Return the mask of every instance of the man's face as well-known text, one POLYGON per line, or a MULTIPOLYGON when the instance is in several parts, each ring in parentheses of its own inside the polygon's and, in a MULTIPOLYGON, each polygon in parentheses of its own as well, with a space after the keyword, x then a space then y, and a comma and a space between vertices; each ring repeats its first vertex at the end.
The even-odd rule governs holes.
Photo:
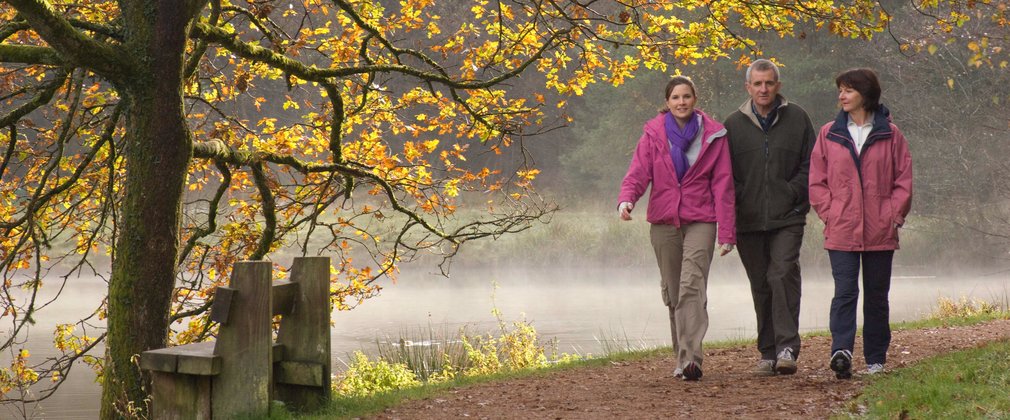
POLYGON ((750 79, 747 83, 747 90, 756 107, 765 111, 769 110, 777 96, 781 84, 775 78, 775 71, 770 69, 765 71, 753 70, 750 79))

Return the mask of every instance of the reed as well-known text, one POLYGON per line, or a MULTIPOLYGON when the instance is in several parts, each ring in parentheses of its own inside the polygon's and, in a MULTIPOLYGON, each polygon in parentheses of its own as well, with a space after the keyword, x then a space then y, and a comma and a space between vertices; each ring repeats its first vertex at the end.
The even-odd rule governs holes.
POLYGON ((393 364, 402 364, 415 373, 418 380, 426 382, 444 372, 468 368, 470 364, 462 337, 466 336, 465 327, 455 330, 446 325, 438 327, 429 324, 426 329, 419 328, 413 331, 403 331, 397 339, 376 340, 377 354, 379 358, 393 364))

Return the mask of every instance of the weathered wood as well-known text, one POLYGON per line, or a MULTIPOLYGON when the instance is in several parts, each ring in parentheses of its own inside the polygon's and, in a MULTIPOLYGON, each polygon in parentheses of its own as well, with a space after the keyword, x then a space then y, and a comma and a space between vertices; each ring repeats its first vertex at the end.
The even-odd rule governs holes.
POLYGON ((180 354, 178 356, 176 372, 180 374, 212 376, 218 375, 221 371, 223 357, 213 354, 214 342, 206 342, 204 343, 196 343, 188 346, 202 346, 203 350, 180 354))
POLYGON ((309 375, 319 379, 311 381, 315 386, 293 385, 274 381, 274 398, 283 401, 296 410, 313 410, 323 405, 329 399, 331 378, 330 339, 329 335, 331 306, 329 297, 330 283, 330 262, 328 257, 306 257, 295 259, 292 269, 291 281, 300 285, 294 305, 290 312, 282 317, 279 329, 277 343, 284 345, 284 362, 298 362, 319 367, 319 371, 309 375))
POLYGON ((154 371, 156 372, 175 373, 177 366, 177 354, 171 351, 171 348, 165 348, 163 349, 151 350, 143 352, 140 359, 140 365, 141 369, 154 371))
POLYGON ((272 358, 273 362, 285 360, 284 355, 284 346, 278 343, 274 343, 272 350, 272 358))
POLYGON ((274 380, 275 384, 297 385, 317 387, 324 386, 323 377, 324 364, 301 362, 290 361, 280 361, 274 363, 274 380))
POLYGON ((210 316, 211 320, 223 325, 228 323, 232 302, 236 294, 236 290, 225 287, 217 287, 215 291, 214 300, 210 316))
POLYGON ((211 420, 211 378, 206 376, 183 375, 154 371, 151 375, 152 380, 151 405, 150 418, 162 420, 211 420))
POLYGON ((238 291, 231 304, 229 323, 220 326, 214 353, 222 357, 220 373, 213 378, 211 402, 215 418, 230 418, 242 415, 261 416, 269 414, 272 341, 271 320, 271 262, 252 261, 235 263, 229 287, 238 291))
POLYGON ((234 265, 230 287, 217 289, 211 317, 220 323, 218 340, 144 352, 141 356, 141 367, 152 372, 152 419, 208 419, 212 418, 257 417, 268 415, 270 397, 284 401, 295 410, 310 410, 321 407, 330 397, 330 338, 329 257, 296 258, 290 280, 271 285, 271 265, 267 262, 241 262, 234 265), (272 342, 271 321, 276 314, 281 316, 277 343, 272 342))
POLYGON ((215 342, 204 342, 147 351, 142 353, 140 364, 142 369, 170 373, 180 373, 196 375, 216 375, 220 370, 221 358, 213 353, 215 342))
POLYGON ((273 302, 272 315, 286 315, 290 313, 294 307, 295 301, 297 297, 299 289, 299 284, 289 281, 278 281, 272 287, 272 296, 273 302))

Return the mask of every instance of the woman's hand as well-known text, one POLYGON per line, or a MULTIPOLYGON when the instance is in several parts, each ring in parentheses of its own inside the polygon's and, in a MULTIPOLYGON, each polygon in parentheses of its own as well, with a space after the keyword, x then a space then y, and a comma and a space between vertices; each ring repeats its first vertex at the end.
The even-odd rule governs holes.
POLYGON ((733 251, 735 245, 731 244, 720 244, 719 246, 720 252, 720 256, 724 256, 733 251))
POLYGON ((634 204, 630 202, 621 202, 619 205, 619 217, 623 220, 632 220, 630 212, 634 209, 634 204))

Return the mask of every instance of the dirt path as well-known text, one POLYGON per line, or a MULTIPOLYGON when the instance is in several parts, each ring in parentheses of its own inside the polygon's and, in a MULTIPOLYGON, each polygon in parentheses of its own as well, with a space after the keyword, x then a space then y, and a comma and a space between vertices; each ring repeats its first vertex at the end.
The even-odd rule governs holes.
MULTIPOLYGON (((849 407, 849 403, 861 390, 863 381, 858 373, 852 380, 838 381, 826 366, 831 338, 815 337, 804 340, 797 375, 757 378, 748 373, 757 356, 753 347, 707 350, 703 378, 700 382, 686 382, 672 378, 672 357, 617 363, 605 367, 572 369, 543 377, 519 379, 456 389, 432 398, 411 402, 388 410, 374 417, 384 419, 455 418, 524 419, 700 418, 826 418, 849 407)), ((892 370, 941 353, 975 347, 985 342, 1010 338, 1010 320, 1001 320, 975 326, 928 329, 894 332, 887 367, 892 370)), ((864 368, 861 355, 861 343, 857 338, 854 366, 856 372, 864 368)))

